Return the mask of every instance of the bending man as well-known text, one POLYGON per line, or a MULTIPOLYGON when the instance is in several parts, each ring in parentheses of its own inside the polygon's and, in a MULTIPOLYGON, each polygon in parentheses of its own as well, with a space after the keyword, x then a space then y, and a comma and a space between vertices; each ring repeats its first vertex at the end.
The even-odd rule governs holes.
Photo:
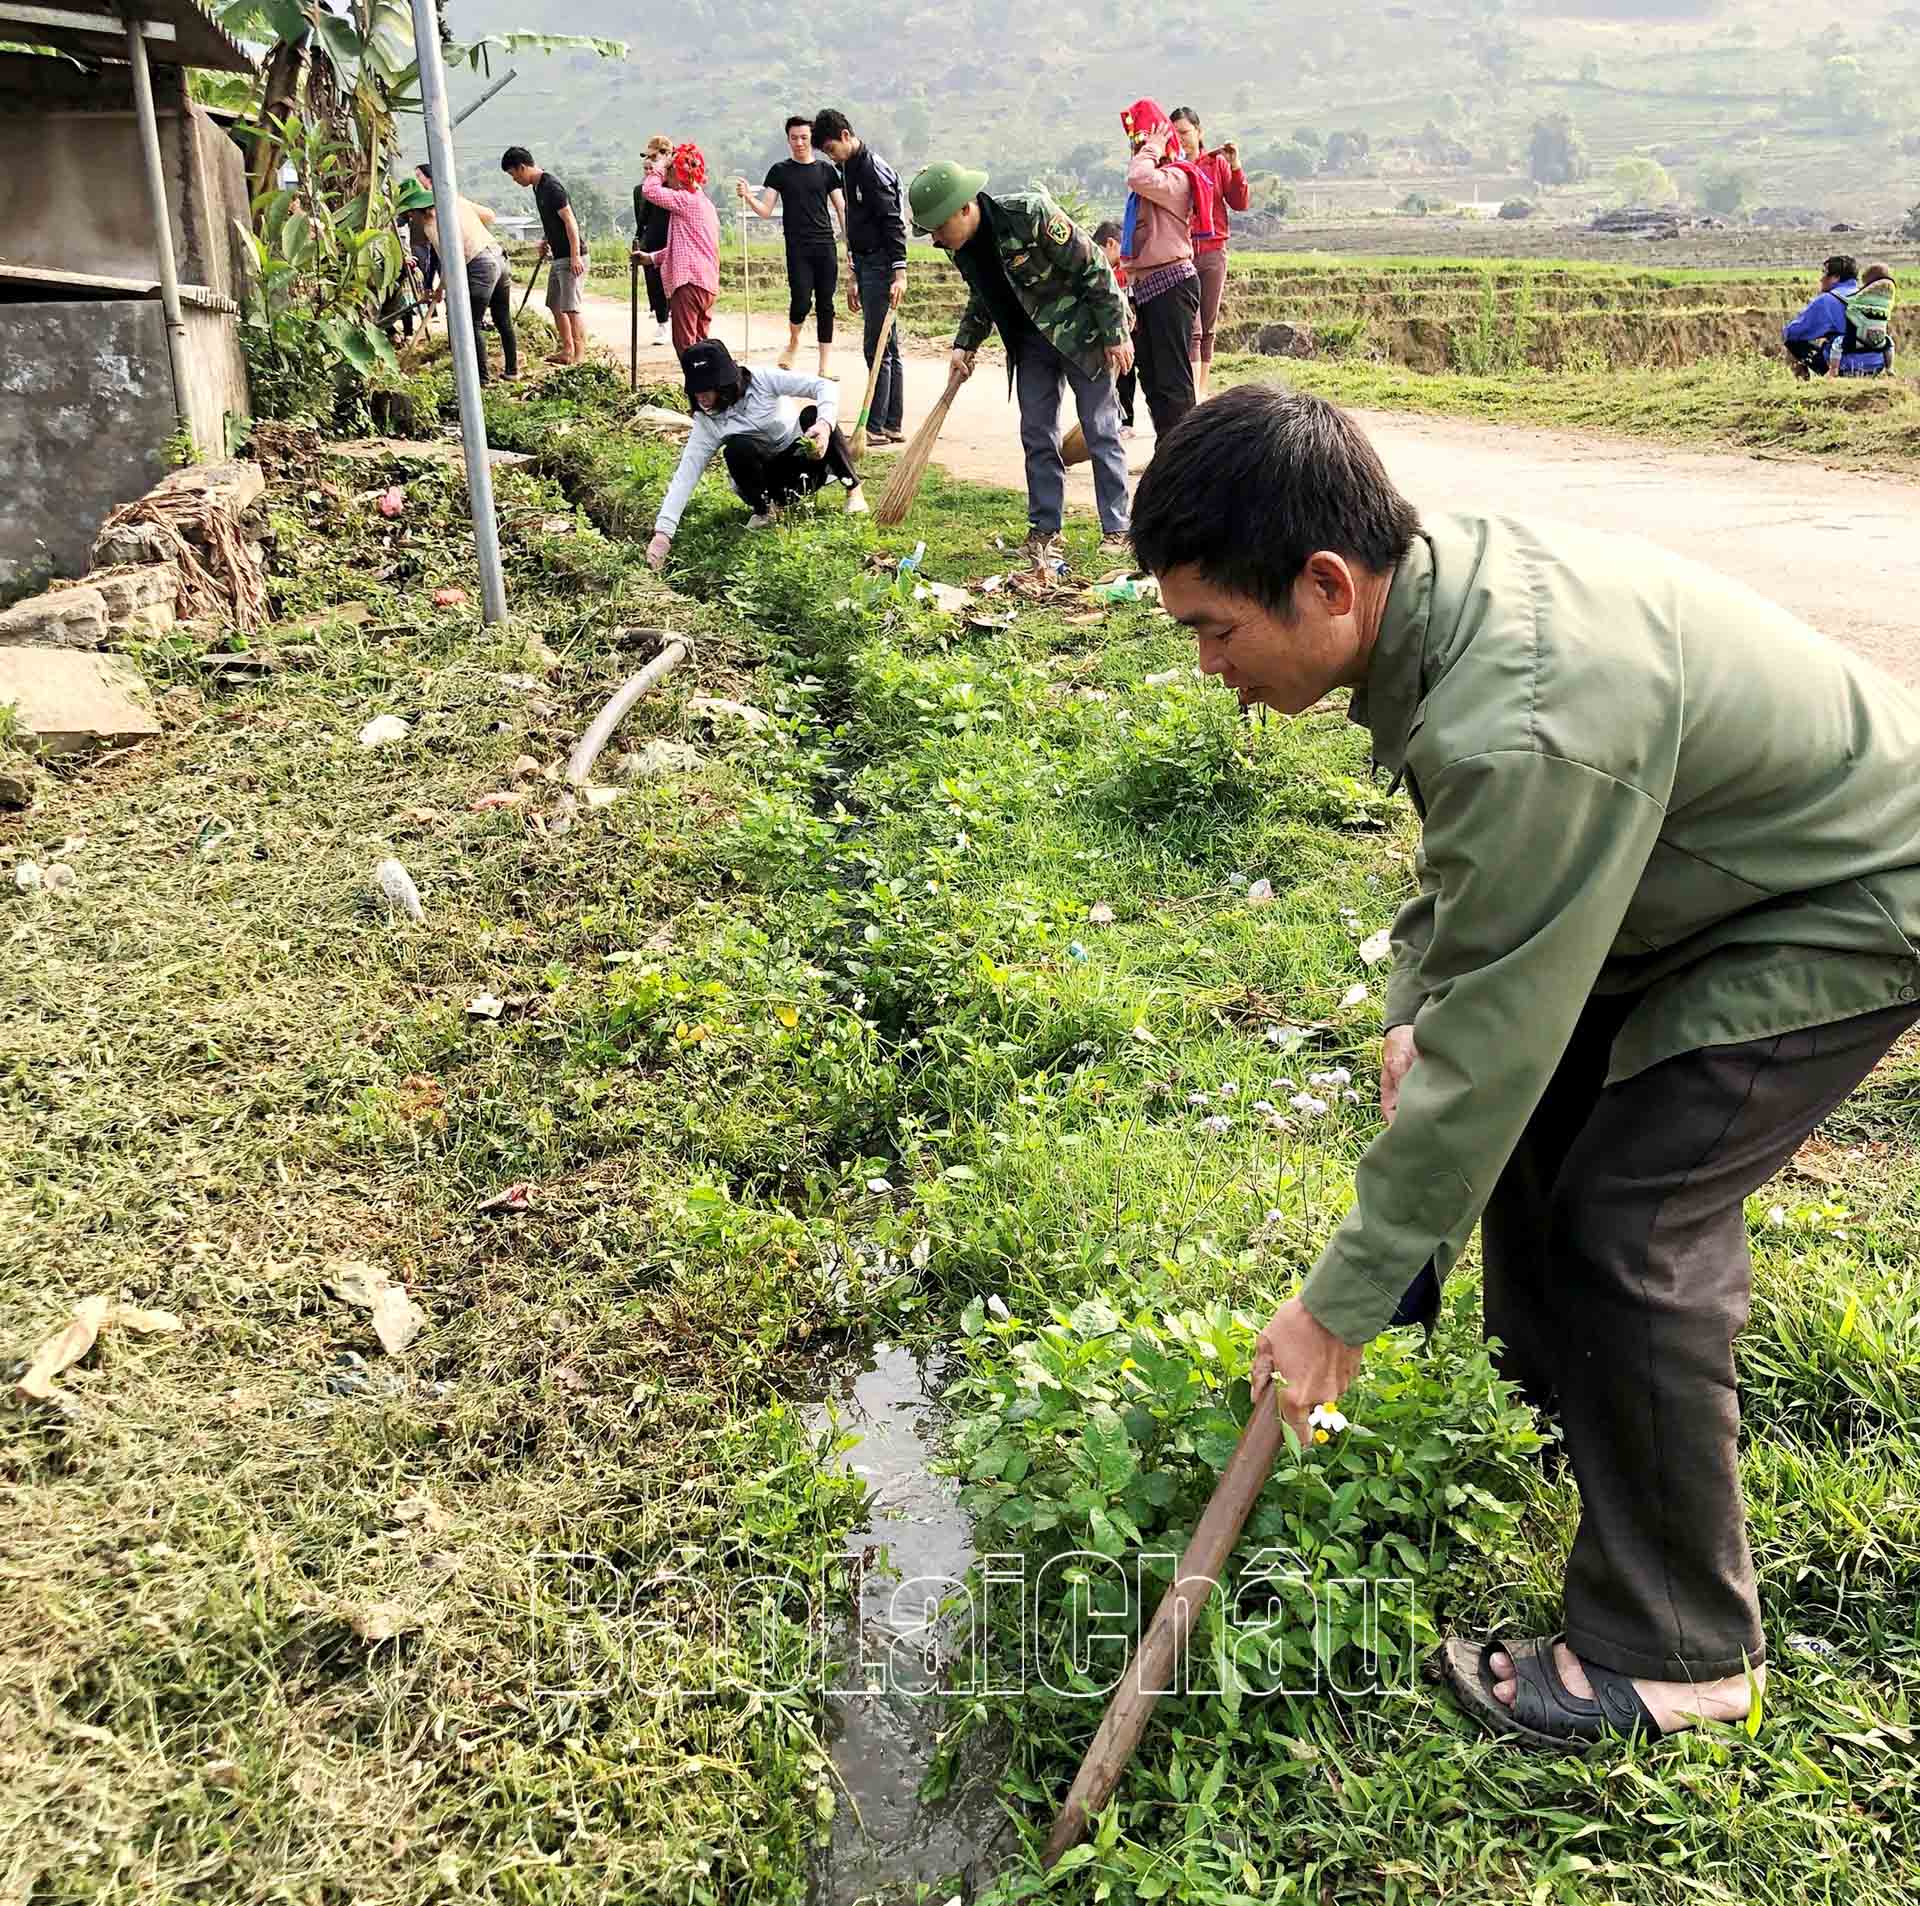
POLYGON ((587 246, 564 185, 554 175, 535 165, 527 148, 514 145, 503 154, 502 167, 520 186, 533 192, 543 231, 539 256, 550 261, 546 299, 559 342, 552 361, 575 365, 584 359, 585 339, 581 301, 587 273, 587 246))
POLYGON ((988 197, 986 174, 943 161, 925 168, 913 181, 909 195, 914 224, 950 256, 971 294, 953 341, 952 367, 961 377, 971 377, 979 348, 997 328, 1008 353, 1010 379, 1018 398, 1029 507, 1028 555, 1037 565, 1058 561, 1066 489, 1058 418, 1062 385, 1070 385, 1091 458, 1104 546, 1123 547, 1128 523, 1126 468, 1114 379, 1133 366, 1126 309, 1106 256, 1044 190, 988 197))
POLYGON ((693 429, 659 511, 646 559, 656 570, 664 567, 687 502, 715 452, 723 452, 732 484, 750 509, 749 528, 764 528, 775 522, 780 505, 816 491, 831 479, 845 487, 847 513, 864 514, 868 507, 843 436, 836 426, 837 386, 830 380, 777 369, 750 370, 737 364, 722 341, 710 338, 694 344, 681 358, 686 387, 694 412, 693 429), (803 402, 797 418, 782 404, 783 397, 803 402))
POLYGON ((1253 703, 1297 714, 1344 686, 1380 769, 1402 782, 1423 826, 1417 891, 1396 919, 1380 1094, 1386 1126, 1358 1164, 1355 1202, 1298 1293, 1280 1305, 1255 1351, 1255 1396, 1272 1381, 1293 1424, 1352 1382, 1365 1342, 1393 1322, 1432 1320, 1442 1277, 1482 1221, 1485 1321, 1503 1372, 1560 1421, 1583 1508, 1564 1583, 1563 1635, 1448 1642, 1446 1672, 1467 1709, 1493 1727, 1552 1744, 1743 1717, 1766 1656, 1737 1470, 1738 1396, 1733 1348, 1751 1296, 1744 1199, 1778 1171, 1920 1014, 1920 700, 1741 585, 1639 542, 1474 512, 1421 523, 1352 419, 1321 399, 1248 385, 1197 408, 1162 444, 1135 497, 1134 540, 1171 613, 1195 632, 1200 666, 1253 703))

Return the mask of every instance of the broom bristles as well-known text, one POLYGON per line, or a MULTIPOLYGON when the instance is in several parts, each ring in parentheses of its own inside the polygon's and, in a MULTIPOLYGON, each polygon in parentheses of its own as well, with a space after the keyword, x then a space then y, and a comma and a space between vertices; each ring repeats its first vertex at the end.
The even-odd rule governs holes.
POLYGON ((1091 453, 1088 447, 1082 426, 1076 422, 1062 440, 1061 454, 1063 463, 1070 466, 1089 460, 1091 453))
POLYGON ((917 494, 946 416, 964 380, 958 372, 951 375, 946 390, 893 466, 873 517, 878 525, 893 527, 904 521, 917 494))

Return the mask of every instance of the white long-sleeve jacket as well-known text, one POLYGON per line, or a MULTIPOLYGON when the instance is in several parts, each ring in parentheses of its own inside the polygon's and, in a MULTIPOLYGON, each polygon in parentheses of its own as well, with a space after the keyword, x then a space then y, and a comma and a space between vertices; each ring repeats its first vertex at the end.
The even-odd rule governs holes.
POLYGON ((749 437, 771 457, 788 447, 799 435, 792 413, 782 406, 781 398, 796 398, 816 406, 820 420, 832 426, 837 420, 837 383, 817 376, 774 368, 750 370, 746 391, 728 407, 711 411, 695 410, 693 429, 655 521, 656 533, 673 536, 699 478, 728 438, 749 437))

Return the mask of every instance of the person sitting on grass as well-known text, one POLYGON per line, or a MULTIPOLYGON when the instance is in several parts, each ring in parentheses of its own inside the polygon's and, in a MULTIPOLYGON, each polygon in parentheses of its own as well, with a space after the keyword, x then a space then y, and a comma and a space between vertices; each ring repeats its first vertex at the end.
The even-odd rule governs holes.
POLYGON ((1863 269, 1857 291, 1844 300, 1846 326, 1837 349, 1829 354, 1829 374, 1840 376, 1879 376, 1892 373, 1895 354, 1891 326, 1896 284, 1887 265, 1874 261, 1863 269))
POLYGON ((838 386, 830 379, 775 368, 750 370, 737 364, 723 341, 709 338, 692 345, 681 359, 686 388, 694 413, 693 429, 658 514, 646 557, 656 571, 664 567, 688 499, 716 452, 723 452, 731 481, 750 511, 749 528, 764 528, 775 522, 780 507, 835 480, 845 488, 848 514, 864 514, 869 509, 843 435, 836 425, 838 386), (796 418, 781 400, 798 398, 804 406, 796 418))
POLYGON ((1483 1322, 1502 1374, 1559 1424, 1581 1503, 1558 1619, 1547 1634, 1448 1639, 1443 1668, 1464 1708, 1487 1726, 1551 1747, 1744 1719, 1764 1680, 1766 1649, 1740 1484, 1736 1340, 1751 1306, 1746 1199, 1784 1167, 1920 1016, 1920 698, 1741 585, 1639 540, 1471 510, 1421 520, 1353 419, 1321 398, 1243 385, 1195 409, 1162 440, 1133 500, 1132 537, 1169 613, 1195 635, 1199 668, 1254 703, 1296 716, 1344 686, 1378 769, 1404 785, 1423 832, 1415 883, 1393 923, 1380 1088, 1383 1125, 1356 1166, 1352 1208, 1257 1340, 1252 1397, 1310 1440, 1309 1412, 1340 1399, 1372 1338, 1393 1324, 1435 1322, 1444 1278, 1480 1225, 1483 1322))
POLYGON ((1835 255, 1825 261, 1818 291, 1801 312, 1783 326, 1782 339, 1797 378, 1828 374, 1835 349, 1845 334, 1847 317, 1845 301, 1859 289, 1857 262, 1849 255, 1835 255))

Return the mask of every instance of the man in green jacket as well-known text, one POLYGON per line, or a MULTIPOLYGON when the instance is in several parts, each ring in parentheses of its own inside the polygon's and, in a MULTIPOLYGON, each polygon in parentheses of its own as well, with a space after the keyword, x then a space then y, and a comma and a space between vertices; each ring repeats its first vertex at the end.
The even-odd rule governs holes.
POLYGON ((1765 1658, 1736 1463, 1738 1409, 1732 1348, 1751 1295, 1743 1200, 1778 1170, 1920 1015, 1920 701, 1742 586, 1646 545, 1543 524, 1463 514, 1421 524, 1352 420, 1322 400, 1248 385, 1193 411, 1163 442, 1134 499, 1133 540, 1172 614, 1195 631, 1201 666, 1253 702, 1296 713, 1345 685, 1379 766, 1404 786, 1423 824, 1418 887, 1396 920, 1380 1098, 1387 1125, 1359 1163, 1355 1203, 1305 1282, 1262 1332, 1254 1373, 1294 1423, 1350 1384, 1366 1342, 1391 1322, 1431 1319, 1441 1277, 1482 1222, 1485 1323, 1509 1376, 1560 1420, 1583 1506, 1565 1583, 1565 1637, 1449 1642, 1442 1660, 1463 1703, 1495 1726, 1550 1742, 1740 1718, 1765 1658))
POLYGON ((953 369, 961 377, 971 376, 979 348, 997 327, 1003 340, 1019 405, 1029 504, 1028 556, 1041 564, 1059 560, 1066 475, 1058 420, 1062 385, 1070 385, 1092 462, 1104 547, 1122 547, 1128 526, 1127 477, 1116 385, 1134 361, 1124 300, 1104 254, 1044 190, 988 197, 987 175, 943 160, 920 171, 908 191, 913 224, 950 255, 971 293, 953 345, 953 369))

